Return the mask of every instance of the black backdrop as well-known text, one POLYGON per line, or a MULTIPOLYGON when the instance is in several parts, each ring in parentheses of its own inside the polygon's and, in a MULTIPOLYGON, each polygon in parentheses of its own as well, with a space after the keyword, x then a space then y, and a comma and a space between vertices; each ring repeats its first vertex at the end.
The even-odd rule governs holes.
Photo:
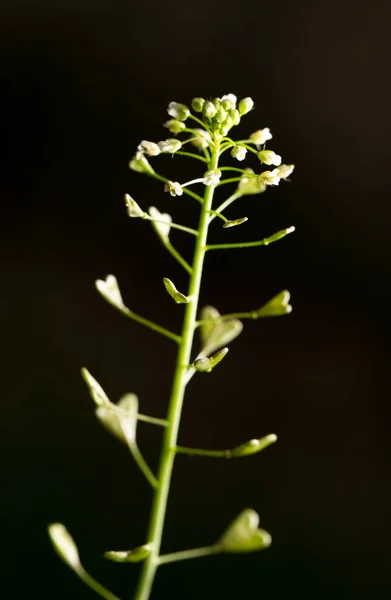
MULTIPOLYGON (((389 598, 391 591, 389 571, 390 507, 389 390, 390 329, 388 292, 390 273, 389 115, 390 3, 385 1, 364 2, 300 0, 292 2, 155 2, 60 0, 55 2, 3 0, 0 11, 1 83, 1 340, 2 541, 1 590, 6 598, 93 598, 53 554, 44 530, 48 521, 63 520, 77 540, 85 566, 123 598, 130 598, 139 567, 108 564, 102 557, 103 550, 143 544, 150 500, 148 487, 124 450, 94 420, 91 400, 79 375, 79 366, 87 366, 114 400, 128 390, 138 393, 143 411, 164 416, 174 358, 174 345, 124 318, 100 299, 92 282, 110 272, 116 273, 128 306, 177 330, 182 309, 172 304, 160 282, 167 275, 183 290, 185 279, 179 267, 164 252, 147 224, 126 219, 122 195, 128 191, 144 206, 154 204, 188 223, 195 223, 197 207, 188 199, 164 196, 161 186, 128 170, 127 163, 140 139, 161 140, 168 101, 190 102, 193 96, 211 97, 231 92, 255 98, 256 108, 241 124, 242 135, 268 125, 274 134, 272 148, 297 165, 291 183, 244 200, 228 214, 251 218, 238 230, 214 230, 215 239, 257 239, 294 223, 297 233, 270 247, 208 255, 201 302, 216 305, 223 312, 254 308, 284 287, 291 290, 294 312, 285 319, 248 323, 223 365, 211 375, 196 378, 189 387, 180 436, 180 443, 220 449, 275 430, 280 442, 260 455, 236 462, 178 458, 170 499, 164 548, 168 551, 214 542, 228 521, 243 508, 251 505, 260 513, 263 526, 274 534, 271 550, 246 557, 215 557, 161 568, 153 594, 153 599, 275 598, 314 599, 389 598)), ((155 465, 160 438, 156 429, 140 425, 138 437, 147 458, 155 465)), ((182 181, 192 168, 180 157, 164 165, 182 181)), ((180 233, 174 239, 187 256, 191 248, 180 233)))

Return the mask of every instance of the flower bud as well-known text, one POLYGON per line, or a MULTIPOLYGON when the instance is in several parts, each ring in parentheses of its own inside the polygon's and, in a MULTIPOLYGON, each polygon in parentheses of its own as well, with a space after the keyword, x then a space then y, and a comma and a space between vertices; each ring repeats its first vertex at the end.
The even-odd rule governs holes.
POLYGON ((222 97, 222 100, 223 106, 225 110, 235 109, 236 107, 237 101, 237 97, 233 94, 227 94, 222 97))
POLYGON ((179 133, 185 129, 186 127, 185 123, 176 119, 171 119, 165 122, 164 124, 164 128, 165 127, 172 133, 179 133))
POLYGON ((220 170, 218 169, 211 169, 204 173, 204 177, 203 181, 204 185, 208 186, 217 185, 219 182, 222 174, 220 170))
POLYGON ((258 146, 265 144, 268 140, 272 139, 272 135, 269 128, 265 128, 256 131, 249 136, 249 138, 251 142, 258 146))
POLYGON ((240 100, 238 108, 239 110, 240 115, 244 115, 251 111, 254 106, 254 102, 253 101, 250 97, 247 97, 240 100))
POLYGON ((289 165, 282 164, 278 169, 278 171, 280 179, 286 179, 290 176, 294 169, 294 165, 293 164, 289 165))
POLYGON ((221 125, 221 133, 223 136, 227 135, 229 131, 232 128, 233 124, 232 116, 228 115, 224 122, 221 125))
POLYGON ((265 171, 259 175, 258 180, 259 183, 268 186, 275 186, 279 184, 280 178, 278 173, 278 169, 274 169, 273 171, 265 171))
POLYGON ((230 111, 230 116, 232 120, 233 125, 236 126, 240 123, 240 114, 238 110, 236 109, 234 109, 230 111))
POLYGON ((184 121, 189 117, 190 113, 189 108, 185 105, 179 103, 173 102, 172 101, 169 105, 168 110, 168 114, 175 119, 176 119, 180 121, 184 121))
POLYGON ((263 150, 259 152, 258 153, 258 157, 261 162, 267 165, 272 165, 279 166, 281 163, 281 156, 277 154, 270 150, 263 150))
POLYGON ((157 144, 149 141, 144 140, 139 144, 138 149, 138 151, 142 152, 150 156, 155 156, 160 154, 160 150, 157 144))
POLYGON ((197 97, 192 99, 192 107, 195 112, 202 112, 203 106, 205 102, 205 99, 203 98, 197 97))
POLYGON ((203 114, 205 118, 211 119, 216 115, 217 111, 214 105, 211 101, 205 101, 204 105, 203 106, 203 114))
POLYGON ((183 194, 183 190, 179 182, 166 181, 168 182, 165 184, 164 191, 169 192, 171 196, 180 196, 183 194))
POLYGON ((215 97, 212 101, 212 102, 215 107, 217 111, 221 108, 221 99, 217 97, 215 97))
POLYGON ((55 550, 62 560, 72 569, 77 572, 81 570, 82 566, 80 562, 78 550, 76 545, 73 539, 65 527, 65 526, 60 523, 54 523, 48 526, 48 533, 55 550))
POLYGON ((150 164, 143 153, 144 152, 138 151, 131 160, 129 164, 129 168, 137 172, 142 173, 150 174, 154 173, 154 171, 150 164))
POLYGON ((191 144, 197 148, 207 148, 208 146, 208 142, 211 142, 211 138, 210 134, 206 130, 197 128, 193 130, 195 138, 191 139, 191 144))
POLYGON ((145 213, 131 196, 127 194, 125 194, 125 202, 128 216, 134 218, 140 218, 144 217, 145 213))
POLYGON ((245 158, 247 153, 247 149, 244 147, 238 145, 231 149, 231 156, 239 161, 243 161, 245 158))
POLYGON ((215 119, 217 123, 221 123, 222 122, 226 119, 228 115, 226 111, 222 108, 220 108, 217 112, 215 116, 215 119))
POLYGON ((179 150, 182 146, 182 144, 179 140, 172 138, 167 139, 167 140, 159 142, 158 145, 160 152, 170 153, 174 153, 179 150))

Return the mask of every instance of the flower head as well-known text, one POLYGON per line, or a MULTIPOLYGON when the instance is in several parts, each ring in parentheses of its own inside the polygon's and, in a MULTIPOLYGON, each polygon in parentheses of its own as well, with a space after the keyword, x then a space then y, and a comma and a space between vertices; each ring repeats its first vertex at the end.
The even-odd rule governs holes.
POLYGON ((273 138, 269 128, 265 128, 256 131, 249 136, 249 138, 255 145, 259 146, 263 145, 267 141, 273 138))
POLYGON ((170 102, 168 109, 168 114, 175 119, 176 119, 180 121, 184 121, 189 117, 190 113, 189 108, 185 105, 178 103, 174 102, 170 102))
POLYGON ((174 153, 179 150, 182 146, 182 143, 178 140, 174 138, 170 138, 166 140, 159 142, 158 145, 160 152, 170 153, 174 153))
POLYGON ((177 182, 168 181, 165 185, 165 186, 164 190, 169 192, 171 196, 180 196, 183 194, 183 190, 180 184, 177 182))
POLYGON ((236 145, 231 151, 231 156, 239 161, 243 161, 245 159, 247 152, 246 148, 245 148, 242 146, 236 145))
POLYGON ((261 162, 267 165, 273 165, 277 166, 281 165, 281 156, 277 154, 270 150, 263 150, 259 152, 258 153, 258 157, 261 162))
POLYGON ((278 169, 274 169, 273 171, 265 171, 259 175, 258 180, 261 184, 263 184, 267 186, 275 186, 279 184, 280 179, 278 169))
POLYGON ((212 169, 207 171, 204 175, 203 183, 207 186, 217 185, 219 182, 222 174, 220 170, 218 169, 212 169))
POLYGON ((159 147, 156 143, 145 140, 142 140, 138 147, 138 151, 148 155, 149 156, 154 156, 159 155, 160 151, 159 147))

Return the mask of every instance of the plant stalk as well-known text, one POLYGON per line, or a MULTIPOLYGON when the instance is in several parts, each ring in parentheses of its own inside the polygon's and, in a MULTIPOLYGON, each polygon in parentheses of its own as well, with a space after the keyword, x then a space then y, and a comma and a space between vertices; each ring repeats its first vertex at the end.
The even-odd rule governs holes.
MULTIPOLYGON (((207 186, 205 192, 202 205, 189 285, 188 295, 192 299, 186 306, 182 330, 181 341, 179 346, 167 416, 168 423, 163 438, 158 475, 158 482, 153 501, 147 539, 153 550, 144 562, 135 595, 133 600, 148 600, 150 595, 158 564, 170 485, 176 452, 177 439, 187 379, 187 374, 196 326, 196 321, 203 268, 206 249, 209 216, 212 205, 215 186, 207 186)), ((211 159, 207 169, 214 169, 218 167, 219 151, 219 144, 217 140, 211 154, 211 159)))

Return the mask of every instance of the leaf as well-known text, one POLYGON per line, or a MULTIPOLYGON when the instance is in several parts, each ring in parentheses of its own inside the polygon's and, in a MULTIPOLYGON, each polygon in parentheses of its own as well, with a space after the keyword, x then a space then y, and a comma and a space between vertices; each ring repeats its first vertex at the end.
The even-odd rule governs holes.
POLYGON ((290 297, 290 293, 285 290, 275 296, 270 300, 262 307, 256 311, 254 311, 257 317, 266 317, 279 316, 283 315, 288 314, 292 311, 292 307, 289 303, 290 297))
POLYGON ((205 356, 209 355, 223 346, 225 346, 232 341, 242 332, 243 324, 237 319, 231 319, 224 321, 221 320, 219 312, 214 307, 208 306, 201 311, 201 322, 202 320, 201 331, 202 349, 200 354, 205 356))
POLYGON ((114 562, 121 563, 130 562, 134 563, 139 562, 144 560, 148 557, 151 552, 152 548, 152 544, 146 544, 141 546, 137 547, 132 550, 122 551, 108 551, 103 554, 105 558, 114 562))
POLYGON ((102 296, 112 305, 120 310, 126 309, 123 302, 116 277, 111 274, 106 276, 106 280, 96 280, 95 284, 97 289, 102 296))
POLYGON ((270 546, 272 540, 270 535, 267 531, 258 528, 259 522, 259 515, 252 509, 244 509, 238 516, 229 526, 217 543, 222 552, 231 553, 244 553, 261 550, 270 546))
POLYGON ((152 225, 158 235, 164 244, 168 243, 169 237, 169 231, 170 233, 172 219, 170 215, 166 213, 162 213, 155 207, 151 206, 149 209, 149 214, 151 218, 159 221, 152 221, 152 225), (165 222, 159 222, 163 220, 165 222))
POLYGON ((186 304, 190 302, 190 298, 178 291, 174 284, 171 280, 167 278, 163 278, 163 282, 167 291, 177 304, 182 303, 182 304, 186 304))
POLYGON ((62 560, 73 570, 77 572, 82 569, 82 568, 77 547, 73 539, 64 525, 60 523, 53 523, 48 526, 48 533, 55 550, 62 560))

